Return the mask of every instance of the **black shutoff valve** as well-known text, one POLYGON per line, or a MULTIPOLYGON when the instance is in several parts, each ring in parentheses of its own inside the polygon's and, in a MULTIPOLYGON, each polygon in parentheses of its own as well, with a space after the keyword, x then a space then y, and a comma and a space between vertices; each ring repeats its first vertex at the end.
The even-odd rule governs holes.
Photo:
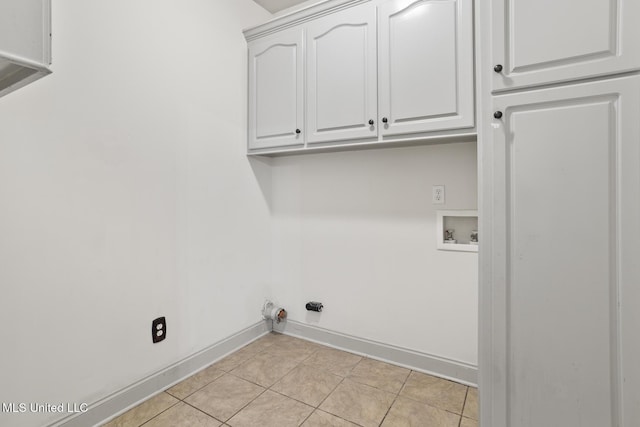
POLYGON ((306 309, 309 311, 321 312, 323 308, 323 304, 319 302, 315 302, 311 301, 313 302, 308 302, 306 305, 306 309))

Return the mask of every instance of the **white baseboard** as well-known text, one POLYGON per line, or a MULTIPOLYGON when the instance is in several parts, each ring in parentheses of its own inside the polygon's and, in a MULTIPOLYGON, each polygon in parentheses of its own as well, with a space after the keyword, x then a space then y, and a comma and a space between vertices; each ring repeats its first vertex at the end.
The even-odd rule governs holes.
POLYGON ((477 386, 478 371, 477 366, 445 358, 353 336, 305 324, 291 320, 287 320, 278 324, 274 324, 274 331, 315 342, 393 364, 409 368, 413 370, 429 374, 468 385, 477 386))
POLYGON ((261 321, 198 352, 178 362, 96 402, 88 406, 87 412, 72 415, 57 421, 47 427, 77 427, 96 426, 108 421, 156 394, 192 375, 240 348, 270 332, 271 328, 271 321, 261 321))

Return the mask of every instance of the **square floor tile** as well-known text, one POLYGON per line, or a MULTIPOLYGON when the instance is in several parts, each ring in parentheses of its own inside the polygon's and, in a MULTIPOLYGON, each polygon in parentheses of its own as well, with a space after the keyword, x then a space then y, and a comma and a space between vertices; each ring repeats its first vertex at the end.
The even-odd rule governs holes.
POLYGON ((460 427, 478 427, 478 421, 463 417, 461 422, 460 427))
POLYGON ((384 390, 396 394, 400 391, 404 383, 411 371, 408 369, 399 367, 389 364, 371 359, 365 358, 358 363, 348 376, 350 380, 384 390))
POLYGON ((419 427, 423 426, 436 427, 458 427, 460 420, 460 416, 407 398, 398 397, 393 404, 381 427, 389 427, 412 426, 419 427))
POLYGON ((302 425, 302 427, 357 427, 357 425, 328 413, 319 410, 315 410, 312 414, 302 425))
POLYGON ((282 336, 286 338, 281 339, 265 350, 265 353, 268 353, 276 357, 282 358, 286 358, 293 361, 301 362, 323 347, 311 342, 287 336, 282 336))
POLYGON ((250 359, 245 362, 231 372, 234 375, 268 388, 283 377, 299 364, 297 361, 292 361, 285 357, 276 357, 267 353, 261 353, 250 359))
POLYGON ((231 354, 221 360, 212 365, 216 368, 224 371, 229 372, 237 367, 241 364, 258 354, 259 352, 253 347, 246 346, 231 354))
POLYGON ((200 390, 188 397, 185 402, 203 411, 219 420, 224 421, 228 419, 263 392, 264 388, 229 374, 225 374, 200 390))
POLYGON ((342 377, 347 376, 352 370, 362 359, 362 357, 346 352, 330 348, 324 347, 315 352, 315 353, 303 362, 305 365, 312 366, 342 377))
POLYGON ((181 402, 157 416, 143 426, 146 427, 174 427, 178 426, 183 427, 219 427, 222 423, 208 415, 182 402, 181 402))
POLYGON ((267 391, 260 396, 243 409, 226 423, 233 427, 298 427, 312 412, 313 408, 295 400, 271 391, 267 391))
POLYGON ((257 354, 265 350, 280 341, 280 334, 272 332, 263 336, 252 342, 243 348, 247 348, 248 351, 253 351, 257 354))
POLYGON ((300 365, 275 384, 271 389, 275 391, 310 405, 316 407, 331 393, 342 380, 342 378, 324 371, 308 366, 300 365))
POLYGON ((104 425, 103 427, 137 427, 179 402, 175 397, 163 392, 151 398, 121 415, 104 425))
POLYGON ((215 363, 214 366, 219 369, 228 372, 234 369, 242 363, 260 353, 261 353, 270 347, 276 342, 277 338, 274 337, 281 334, 270 333, 237 350, 223 359, 215 363))
POLYGON ((224 372, 214 366, 210 366, 204 369, 179 383, 168 389, 166 392, 181 400, 185 398, 213 381, 224 374, 224 372))
POLYGON ((469 387, 466 398, 464 407, 463 416, 471 419, 478 420, 478 392, 477 388, 469 387))
POLYGON ((320 409, 352 422, 367 427, 379 426, 395 398, 394 394, 345 379, 329 396, 320 406, 320 409))
POLYGON ((467 387, 461 384, 439 378, 433 376, 412 371, 403 388, 400 393, 401 396, 413 399, 426 404, 458 414, 462 413, 467 387))

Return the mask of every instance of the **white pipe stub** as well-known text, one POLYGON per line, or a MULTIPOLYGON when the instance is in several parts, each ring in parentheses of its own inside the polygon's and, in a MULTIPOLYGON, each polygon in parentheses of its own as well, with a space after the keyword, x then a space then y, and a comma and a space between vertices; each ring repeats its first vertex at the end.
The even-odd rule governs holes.
POLYGON ((266 300, 263 306, 262 313, 264 319, 269 320, 276 321, 276 323, 280 323, 280 321, 286 318, 287 314, 284 308, 280 307, 272 302, 268 300, 266 300))

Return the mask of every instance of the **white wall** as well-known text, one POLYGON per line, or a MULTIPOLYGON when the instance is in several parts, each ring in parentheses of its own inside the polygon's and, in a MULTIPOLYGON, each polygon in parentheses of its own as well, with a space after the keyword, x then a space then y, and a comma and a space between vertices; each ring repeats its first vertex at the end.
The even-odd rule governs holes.
MULTIPOLYGON (((249 0, 66 0, 53 2, 53 74, 0 100, 0 402, 93 402, 260 320, 260 306, 269 290, 270 262, 269 164, 248 160, 245 155, 246 127, 246 46, 241 30, 270 18, 269 14, 249 0), (168 340, 154 346, 150 338, 151 320, 164 314, 168 320, 168 340)), ((23 426, 41 425, 59 418, 59 414, 12 415, 0 413, 0 425, 23 426)))
POLYGON ((274 286, 278 300, 288 311, 291 319, 340 332, 472 364, 477 364, 477 253, 436 251, 436 209, 477 209, 476 143, 451 144, 288 157, 275 159, 273 164, 274 286), (432 185, 444 184, 446 188, 446 205, 433 205, 431 201, 432 185), (321 315, 305 311, 304 304, 312 300, 322 301, 325 307, 321 315))

